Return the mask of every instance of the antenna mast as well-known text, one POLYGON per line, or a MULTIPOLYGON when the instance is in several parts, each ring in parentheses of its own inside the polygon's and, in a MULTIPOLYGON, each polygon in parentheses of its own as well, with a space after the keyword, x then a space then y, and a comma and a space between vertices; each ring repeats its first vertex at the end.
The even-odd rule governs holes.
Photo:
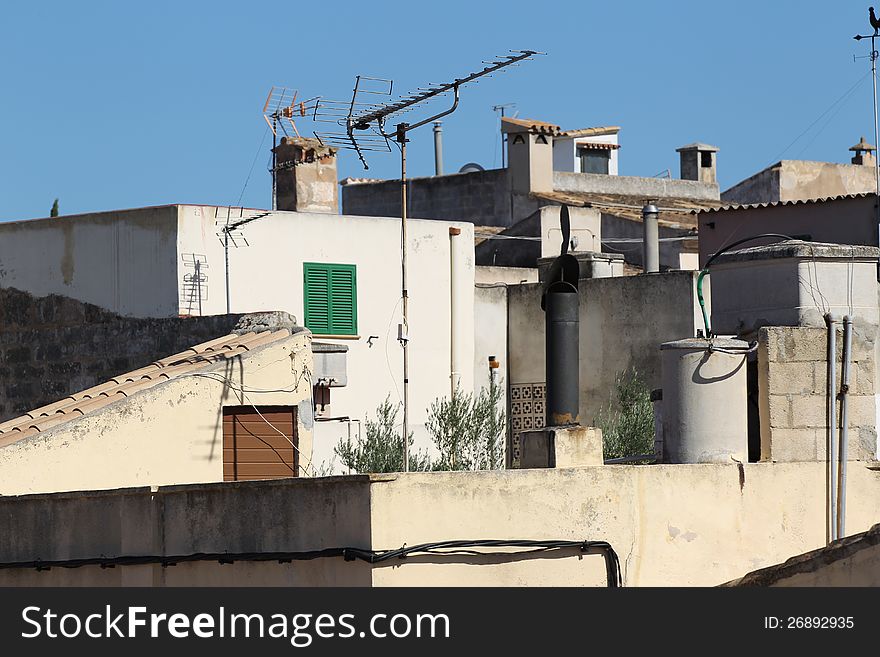
MULTIPOLYGON (((878 36, 878 27, 873 25, 874 21, 873 8, 871 9, 871 20, 874 32, 869 35, 856 34, 853 38, 858 41, 865 38, 871 38, 871 51, 870 55, 871 63, 871 71, 873 87, 873 108, 874 130, 874 142, 875 148, 880 148, 878 144, 878 112, 877 89, 877 77, 876 72, 877 66, 878 52, 876 48, 876 40, 878 36)), ((875 205, 877 212, 877 220, 878 240, 880 240, 880 156, 880 150, 875 150, 875 160, 874 164, 875 172, 875 205)))
POLYGON ((274 212, 277 208, 277 167, 276 152, 279 127, 285 136, 291 136, 291 131, 296 137, 300 136, 293 119, 297 115, 304 117, 311 112, 318 102, 318 97, 297 103, 298 91, 286 88, 273 86, 270 90, 263 108, 263 116, 273 134, 272 163, 271 171, 272 175, 272 199, 271 208, 274 212))
POLYGON ((352 98, 346 106, 343 102, 319 100, 315 107, 314 120, 332 122, 343 128, 344 132, 314 133, 320 141, 356 151, 365 169, 367 168, 364 151, 390 151, 390 142, 396 143, 400 150, 401 162, 401 276, 402 322, 398 327, 398 338, 403 350, 403 424, 402 428, 404 471, 409 471, 409 357, 407 250, 407 193, 406 154, 407 134, 415 129, 454 112, 458 107, 460 86, 524 61, 543 53, 520 49, 484 62, 485 68, 448 82, 433 84, 403 96, 392 102, 378 103, 359 101, 363 94, 390 95, 393 84, 390 80, 357 76, 352 98), (452 92, 453 102, 447 109, 413 123, 401 121, 395 124, 393 131, 386 131, 386 124, 391 116, 398 118, 403 114, 418 108, 425 102, 452 92))

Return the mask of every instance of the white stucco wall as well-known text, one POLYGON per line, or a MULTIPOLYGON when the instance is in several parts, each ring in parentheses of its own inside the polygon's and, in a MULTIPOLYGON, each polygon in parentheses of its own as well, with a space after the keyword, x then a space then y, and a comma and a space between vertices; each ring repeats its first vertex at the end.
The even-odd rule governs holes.
MULTIPOLYGON (((231 311, 235 313, 268 310, 286 310, 303 323, 303 262, 351 264, 357 266, 358 336, 353 339, 315 339, 347 345, 348 386, 331 390, 330 415, 363 420, 375 416, 375 409, 388 395, 393 403, 399 403, 403 395, 402 350, 397 340, 397 326, 401 319, 400 219, 391 218, 284 212, 276 212, 240 227, 249 245, 229 249, 231 311)), ((436 397, 449 395, 452 338, 450 321, 451 289, 455 300, 455 369, 465 390, 473 387, 474 335, 474 261, 473 224, 411 219, 407 222, 408 236, 410 396, 410 425, 418 447, 429 447, 431 443, 424 428, 428 407, 436 397), (450 248, 454 249, 454 275, 450 275, 450 248), (461 234, 450 238, 449 227, 459 227, 461 234)), ((225 313, 224 249, 216 233, 214 207, 182 206, 179 233, 180 253, 205 253, 209 266, 209 296, 203 307, 204 314, 225 313)), ((331 459, 338 438, 348 434, 346 422, 316 422, 314 437, 316 466, 331 459)), ((402 409, 396 420, 402 423, 402 409)))
POLYGON ((36 296, 59 294, 97 305, 122 315, 142 317, 165 317, 178 315, 176 234, 178 206, 159 207, 15 222, 0 223, 0 286, 24 290, 36 296))
MULTIPOLYGON (((601 235, 602 214, 598 209, 583 207, 569 207, 570 237, 578 242, 576 248, 570 250, 602 252, 601 235)), ((559 256, 562 240, 562 231, 560 225, 560 206, 544 206, 539 209, 540 215, 541 245, 541 258, 559 256)))

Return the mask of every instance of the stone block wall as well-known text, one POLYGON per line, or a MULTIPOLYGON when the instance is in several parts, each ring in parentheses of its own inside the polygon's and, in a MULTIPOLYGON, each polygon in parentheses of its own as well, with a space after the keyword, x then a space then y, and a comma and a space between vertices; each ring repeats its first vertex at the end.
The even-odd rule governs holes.
MULTIPOLYGON (((827 329, 807 327, 762 327, 758 335, 758 386, 762 460, 791 462, 825 460, 827 456, 827 329)), ((853 332, 848 401, 848 460, 874 460, 876 449, 875 344, 872 333, 856 327, 853 332)), ((835 390, 839 391, 840 385, 842 346, 842 329, 837 338, 837 379, 835 390)), ((840 406, 838 402, 835 427, 839 426, 840 406)))
POLYGON ((159 358, 177 353, 191 346, 230 333, 241 315, 229 315, 151 319, 123 317, 93 305, 62 296, 35 297, 25 292, 0 288, 0 422, 60 399, 72 393, 91 387, 116 375, 142 367, 159 358))
MULTIPOLYGON (((506 168, 482 171, 409 179, 407 187, 409 217, 471 222, 477 225, 507 227, 513 223, 510 192, 506 168)), ((396 180, 344 183, 342 189, 343 214, 396 217, 400 216, 400 182, 396 180)))

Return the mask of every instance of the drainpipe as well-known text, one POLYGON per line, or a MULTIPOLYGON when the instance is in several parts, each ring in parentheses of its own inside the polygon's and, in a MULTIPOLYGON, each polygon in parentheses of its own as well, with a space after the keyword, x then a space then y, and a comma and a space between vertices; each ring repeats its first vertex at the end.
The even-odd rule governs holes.
POLYGON ((435 166, 435 175, 439 176, 443 175, 442 138, 442 122, 438 121, 433 123, 434 144, 435 166))
POLYGON ((457 377, 460 373, 456 371, 455 367, 457 355, 456 350, 455 334, 456 322, 456 310, 457 300, 455 291, 456 285, 455 275, 456 271, 455 264, 455 250, 454 237, 461 233, 461 229, 456 227, 449 227, 449 269, 450 291, 449 303, 450 313, 450 361, 449 365, 450 373, 450 393, 454 396, 458 381, 457 377))
POLYGON ((837 539, 836 509, 837 505, 837 444, 835 440, 836 400, 835 382, 836 378, 836 341, 838 318, 828 312, 825 316, 828 331, 827 354, 827 413, 826 422, 827 426, 826 437, 828 463, 827 464, 827 505, 826 544, 837 539))
POLYGON ((645 273, 659 272, 659 245, 658 222, 658 210, 656 206, 652 204, 647 204, 642 208, 643 226, 643 268, 645 273))
POLYGON ((837 535, 840 539, 845 536, 846 489, 846 475, 848 455, 848 395, 850 380, 850 367, 852 336, 852 318, 847 314, 843 319, 843 342, 842 365, 840 396, 841 409, 840 420, 840 447, 839 456, 838 479, 837 535))

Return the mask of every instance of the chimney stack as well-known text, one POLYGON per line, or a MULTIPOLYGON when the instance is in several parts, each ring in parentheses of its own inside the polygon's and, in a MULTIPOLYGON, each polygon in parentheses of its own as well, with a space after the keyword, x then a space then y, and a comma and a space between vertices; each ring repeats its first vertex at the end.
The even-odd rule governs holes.
POLYGON ((866 141, 863 135, 858 143, 848 149, 855 153, 851 160, 852 164, 866 166, 875 166, 875 157, 873 153, 876 149, 875 147, 866 142, 866 141))
POLYGON ((680 154, 680 179, 685 180, 690 180, 709 183, 717 183, 716 156, 719 149, 717 147, 701 143, 692 143, 675 150, 680 154))
POLYGON ((443 175, 442 135, 442 122, 438 121, 433 123, 434 144, 435 166, 435 175, 439 176, 443 175))
POLYGON ((505 117, 501 119, 503 133, 507 134, 508 154, 507 166, 511 189, 513 193, 525 195, 535 192, 553 192, 553 140, 560 132, 559 126, 541 121, 505 117))
POLYGON ((659 245, 658 208, 651 203, 644 205, 642 210, 643 224, 643 269, 645 273, 659 272, 659 245))
POLYGON ((274 150, 276 158, 275 172, 276 210, 304 212, 338 213, 338 189, 336 155, 337 149, 324 145, 316 138, 290 137, 283 137, 274 150))

